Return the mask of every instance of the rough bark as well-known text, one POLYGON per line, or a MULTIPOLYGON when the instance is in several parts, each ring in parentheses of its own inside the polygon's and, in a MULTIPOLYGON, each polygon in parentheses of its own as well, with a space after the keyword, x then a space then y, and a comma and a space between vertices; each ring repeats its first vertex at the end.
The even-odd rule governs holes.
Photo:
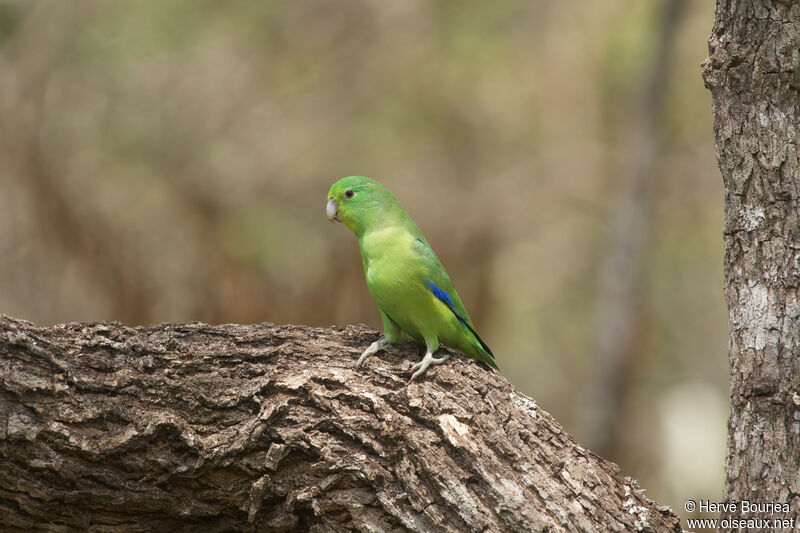
POLYGON ((725 295, 729 309, 730 338, 731 406, 724 500, 729 503, 747 500, 751 502, 788 504, 789 511, 742 513, 742 504, 723 514, 723 518, 761 517, 795 519, 795 528, 800 521, 800 365, 798 346, 800 335, 800 223, 799 217, 800 171, 798 164, 798 126, 800 119, 800 3, 760 0, 741 1, 717 0, 715 24, 709 42, 709 56, 704 65, 704 79, 713 96, 715 147, 725 186, 725 295))
POLYGON ((407 385, 408 369, 420 353, 410 344, 372 357, 361 372, 353 367, 359 352, 379 335, 362 325, 330 328, 185 324, 129 328, 117 323, 68 324, 47 328, 0 316, 0 531, 403 531, 562 531, 613 530, 680 531, 679 520, 670 510, 647 499, 634 481, 621 475, 617 466, 581 447, 547 414, 498 375, 461 356, 428 371, 421 382, 407 385))

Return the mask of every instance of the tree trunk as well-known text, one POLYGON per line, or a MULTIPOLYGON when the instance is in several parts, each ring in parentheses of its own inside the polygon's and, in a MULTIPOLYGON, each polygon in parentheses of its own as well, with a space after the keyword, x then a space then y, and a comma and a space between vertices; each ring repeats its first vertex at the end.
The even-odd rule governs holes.
MULTIPOLYGON (((729 309, 730 337, 731 407, 724 501, 738 505, 723 513, 722 518, 794 519, 795 529, 800 523, 800 358, 797 353, 800 336, 800 231, 799 211, 800 173, 798 166, 798 126, 800 119, 800 3, 760 0, 745 1, 717 0, 715 24, 709 42, 709 56, 704 65, 704 79, 713 96, 715 147, 725 186, 725 295, 729 309), (749 514, 742 501, 779 504, 749 514)), ((736 529, 736 523, 721 523, 723 530, 736 529)), ((755 521, 742 528, 763 529, 755 521)))
POLYGON ((354 370, 356 355, 379 335, 362 325, 330 328, 184 324, 129 328, 117 323, 59 325, 46 329, 0 315, 0 530, 5 531, 444 531, 563 531, 614 530, 680 531, 678 517, 646 498, 635 482, 620 475, 618 467, 576 444, 551 417, 499 375, 462 356, 427 372, 422 382, 406 385, 409 365, 420 356, 417 349, 408 345, 371 357, 362 371, 354 370))

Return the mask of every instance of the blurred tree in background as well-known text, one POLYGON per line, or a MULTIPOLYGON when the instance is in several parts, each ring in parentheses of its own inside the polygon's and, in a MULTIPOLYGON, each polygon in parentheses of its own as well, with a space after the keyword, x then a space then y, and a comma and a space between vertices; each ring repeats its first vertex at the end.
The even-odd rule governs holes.
POLYGON ((602 452, 650 489, 650 496, 681 511, 686 498, 720 500, 727 410, 726 314, 722 293, 722 184, 713 156, 710 101, 699 74, 714 7, 698 0, 684 2, 665 46, 662 37, 669 1, 463 2, 214 2, 207 0, 113 2, 0 2, 0 312, 44 324, 83 320, 119 320, 131 324, 174 321, 301 323, 323 325, 363 322, 379 328, 379 315, 366 290, 356 243, 349 231, 327 224, 323 206, 330 183, 344 175, 361 174, 381 180, 398 196, 440 256, 505 375, 559 419, 578 439, 595 440, 599 431, 590 405, 605 359, 595 357, 607 314, 602 278, 635 170, 646 149, 649 189, 631 291, 631 325, 624 339, 623 380, 608 380, 615 420, 602 452), (652 118, 650 149, 636 141, 660 52, 667 57, 658 76, 659 106, 652 118))

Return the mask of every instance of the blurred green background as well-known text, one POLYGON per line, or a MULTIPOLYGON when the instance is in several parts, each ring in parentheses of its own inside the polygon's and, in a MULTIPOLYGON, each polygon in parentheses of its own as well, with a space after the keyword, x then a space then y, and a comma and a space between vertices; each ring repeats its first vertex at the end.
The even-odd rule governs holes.
POLYGON ((381 321, 365 287, 356 240, 346 228, 329 224, 324 211, 327 189, 339 177, 360 173, 380 180, 398 196, 440 257, 505 376, 552 414, 579 440, 618 463, 659 501, 682 513, 686 498, 721 500, 727 408, 727 322, 722 290, 722 182, 714 159, 710 99, 699 74, 714 16, 712 2, 627 0, 382 2, 376 0, 233 2, 191 0, 127 1, 0 1, 0 312, 44 325, 68 321, 119 320, 129 324, 190 321, 327 325, 363 322, 378 329, 381 321))

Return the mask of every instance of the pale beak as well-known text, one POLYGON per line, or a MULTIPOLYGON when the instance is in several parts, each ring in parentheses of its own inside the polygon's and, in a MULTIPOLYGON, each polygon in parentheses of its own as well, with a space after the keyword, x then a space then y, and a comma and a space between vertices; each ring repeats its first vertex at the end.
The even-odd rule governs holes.
POLYGON ((339 221, 338 216, 338 204, 333 199, 329 199, 327 203, 326 209, 326 213, 331 222, 339 221))

